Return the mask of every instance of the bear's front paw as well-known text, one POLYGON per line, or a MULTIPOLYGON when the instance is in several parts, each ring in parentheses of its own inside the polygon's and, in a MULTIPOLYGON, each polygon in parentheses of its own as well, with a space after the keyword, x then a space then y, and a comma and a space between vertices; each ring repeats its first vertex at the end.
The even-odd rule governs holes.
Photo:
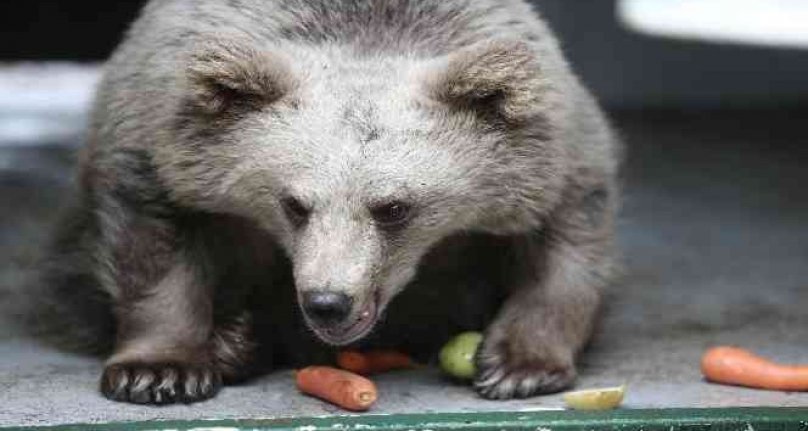
POLYGON ((216 395, 222 384, 221 374, 211 366, 202 364, 129 362, 108 365, 103 372, 100 385, 102 394, 113 401, 149 404, 193 403, 211 398, 216 395))
POLYGON ((534 395, 558 392, 571 386, 577 375, 573 362, 573 355, 570 349, 560 345, 544 344, 540 337, 520 341, 513 335, 497 340, 488 340, 493 337, 489 334, 478 352, 476 360, 478 372, 473 386, 481 396, 490 399, 526 398, 534 395))

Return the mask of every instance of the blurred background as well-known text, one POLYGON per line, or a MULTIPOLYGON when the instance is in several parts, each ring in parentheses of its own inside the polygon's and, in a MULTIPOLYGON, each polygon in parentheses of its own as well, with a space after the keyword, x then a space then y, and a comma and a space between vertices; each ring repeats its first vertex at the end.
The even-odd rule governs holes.
MULTIPOLYGON (((705 347, 718 343, 740 345, 786 362, 807 362, 808 351, 808 175, 808 0, 533 0, 558 35, 571 64, 604 105, 628 148, 625 170, 625 204, 618 224, 626 271, 616 288, 600 334, 582 365, 581 386, 631 385, 628 405, 636 407, 807 406, 808 394, 787 394, 704 385, 696 364, 705 347)), ((31 345, 8 323, 16 312, 9 298, 24 285, 58 208, 73 197, 72 173, 94 85, 100 74, 100 63, 110 54, 143 2, 130 0, 0 1, 0 181, 0 407, 0 425, 145 417, 181 418, 205 415, 196 410, 107 409, 91 386, 96 377, 97 363, 75 361, 31 345), (79 398, 84 409, 77 413, 69 400, 79 398), (62 384, 64 375, 78 383, 62 384)), ((283 380, 268 378, 226 395, 222 416, 246 417, 284 413, 282 405, 255 403, 283 380)), ((443 390, 429 391, 432 379, 412 380, 422 406, 486 408, 461 388, 448 397, 443 390)), ((542 398, 545 406, 561 405, 557 397, 542 398)))
MULTIPOLYGON (((564 49, 578 72, 606 106, 615 109, 642 108, 731 108, 769 107, 801 104, 808 96, 808 31, 803 23, 808 22, 808 2, 800 0, 607 0, 591 1, 534 0, 561 38, 564 49)), ((87 103, 98 70, 92 65, 108 57, 144 1, 65 1, 31 0, 24 2, 1 2, 0 23, 6 41, 0 47, 0 85, 0 141, 38 140, 42 135, 68 133, 78 122, 49 121, 45 116, 73 118, 87 103), (30 62, 50 62, 46 67, 31 67, 30 62), (37 123, 43 128, 38 132, 25 129, 37 123)))

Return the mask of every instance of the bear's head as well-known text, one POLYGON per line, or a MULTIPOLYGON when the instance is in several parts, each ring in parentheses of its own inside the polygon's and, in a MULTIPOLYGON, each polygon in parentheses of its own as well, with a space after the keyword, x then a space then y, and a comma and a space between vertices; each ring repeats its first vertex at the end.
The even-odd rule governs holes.
POLYGON ((335 47, 257 48, 254 42, 218 39, 193 52, 186 75, 189 90, 178 105, 175 132, 158 150, 160 172, 176 199, 207 210, 245 217, 272 234, 291 259, 299 302, 310 328, 324 341, 336 345, 352 343, 369 333, 387 306, 417 273, 419 262, 430 249, 447 236, 476 230, 504 236, 537 228, 560 197, 566 166, 563 146, 557 141, 565 110, 558 86, 547 78, 538 54, 523 42, 505 40, 474 44, 456 51, 426 58, 414 54, 387 56, 335 47))

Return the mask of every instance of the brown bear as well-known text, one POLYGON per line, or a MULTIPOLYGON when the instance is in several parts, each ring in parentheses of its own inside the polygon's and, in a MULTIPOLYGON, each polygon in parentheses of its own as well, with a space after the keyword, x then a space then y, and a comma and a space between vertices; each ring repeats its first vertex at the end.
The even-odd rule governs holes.
POLYGON ((110 399, 139 403, 191 402, 212 397, 224 382, 240 380, 262 370, 326 358, 331 346, 395 347, 428 358, 452 333, 484 328, 475 387, 486 398, 504 399, 557 391, 570 386, 576 375, 575 360, 590 336, 603 291, 615 269, 613 220, 618 198, 620 147, 598 106, 569 68, 551 31, 525 1, 517 0, 155 0, 149 2, 108 64, 98 92, 79 171, 80 199, 64 218, 45 277, 49 299, 86 338, 96 340, 106 332, 112 350, 101 378, 101 391, 110 399))

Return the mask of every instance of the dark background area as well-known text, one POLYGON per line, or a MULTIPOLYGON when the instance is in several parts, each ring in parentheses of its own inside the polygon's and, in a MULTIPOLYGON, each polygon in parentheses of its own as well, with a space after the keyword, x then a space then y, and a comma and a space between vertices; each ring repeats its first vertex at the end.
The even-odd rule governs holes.
MULTIPOLYGON (((697 41, 671 40, 640 35, 623 28, 615 17, 615 0, 580 1, 560 0, 533 0, 559 35, 565 50, 578 72, 605 104, 615 107, 684 106, 726 107, 773 106, 801 104, 808 98, 808 51, 711 44, 697 41)), ((63 60, 96 61, 106 58, 120 40, 144 1, 86 0, 72 1, 30 0, 25 2, 5 1, 0 6, 0 22, 4 43, 0 45, 0 61, 29 60, 63 60)))
POLYGON ((45 0, 15 1, 0 1, 0 25, 5 43, 0 44, 0 60, 32 60, 44 58, 58 60, 93 60, 105 58, 117 44, 128 24, 136 15, 144 1, 125 0, 121 1, 110 0, 106 1, 83 0, 71 1, 45 0))

